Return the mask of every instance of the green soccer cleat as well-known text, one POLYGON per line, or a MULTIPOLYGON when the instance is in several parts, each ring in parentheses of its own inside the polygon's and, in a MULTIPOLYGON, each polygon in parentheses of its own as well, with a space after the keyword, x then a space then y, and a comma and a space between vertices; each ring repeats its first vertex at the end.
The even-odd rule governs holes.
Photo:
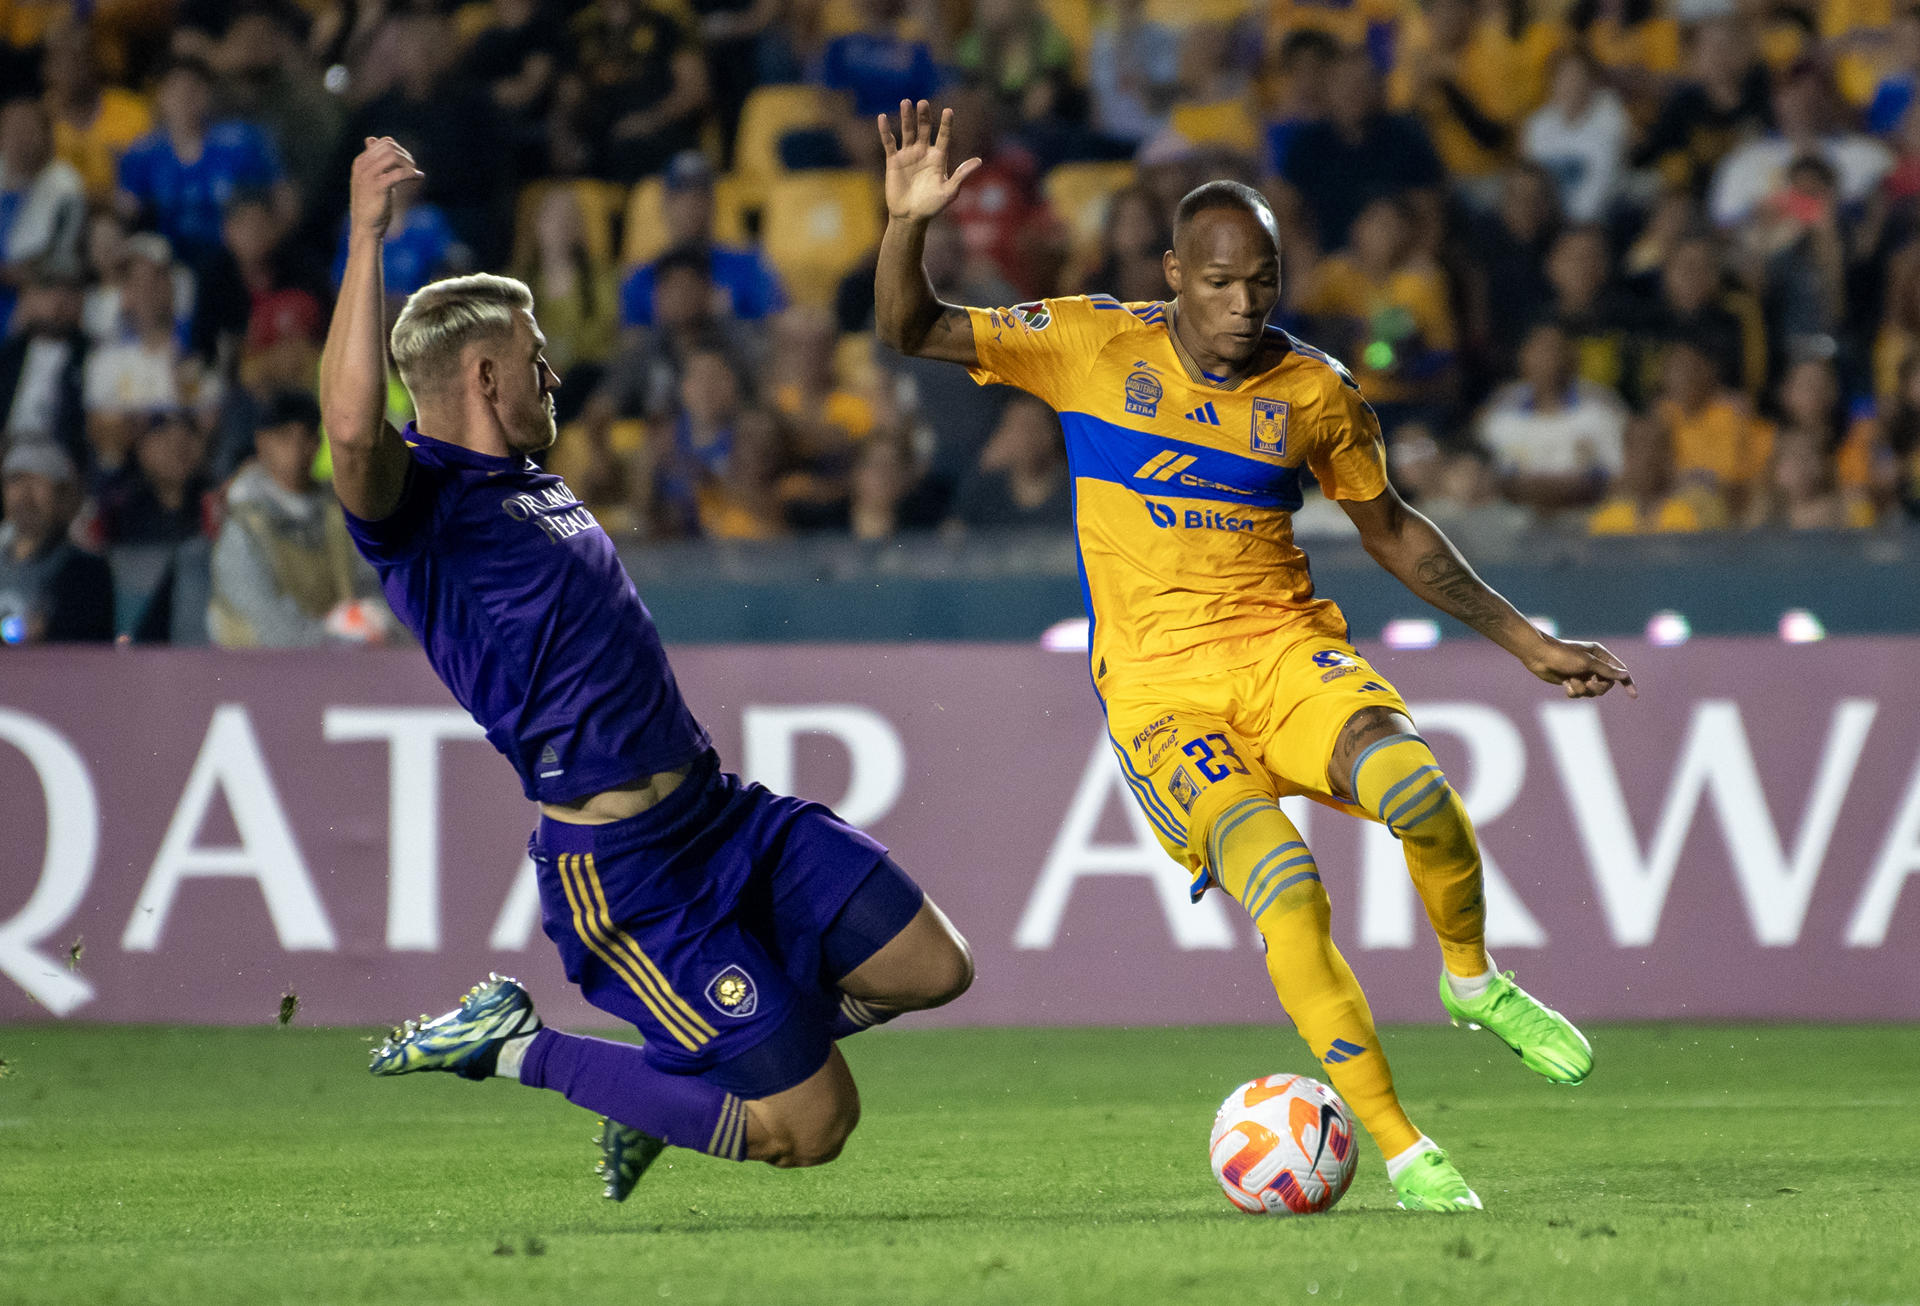
POLYGON ((1519 1055, 1528 1068, 1557 1084, 1578 1085, 1590 1074, 1593 1059, 1590 1043, 1571 1022, 1555 1010, 1546 1007, 1513 982, 1512 972, 1494 975, 1489 988, 1473 1000, 1456 997, 1444 971, 1439 982, 1440 998, 1454 1025, 1489 1029, 1519 1055))
POLYGON ((1397 1205, 1403 1210, 1451 1213, 1483 1210, 1482 1203, 1448 1159, 1445 1151, 1433 1150, 1421 1154, 1392 1182, 1399 1199, 1397 1205))
POLYGON ((604 1197, 619 1203, 626 1200, 648 1168, 667 1146, 663 1140, 603 1117, 601 1133, 595 1141, 602 1151, 602 1160, 595 1166, 595 1174, 605 1182, 604 1197))
POLYGON ((424 1071, 448 1071, 478 1081, 494 1074, 500 1049, 509 1039, 538 1031, 542 1027, 527 991, 514 979, 490 973, 487 982, 474 986, 455 1009, 435 1018, 419 1017, 391 1030, 386 1040, 372 1054, 369 1070, 375 1075, 388 1076, 424 1071))

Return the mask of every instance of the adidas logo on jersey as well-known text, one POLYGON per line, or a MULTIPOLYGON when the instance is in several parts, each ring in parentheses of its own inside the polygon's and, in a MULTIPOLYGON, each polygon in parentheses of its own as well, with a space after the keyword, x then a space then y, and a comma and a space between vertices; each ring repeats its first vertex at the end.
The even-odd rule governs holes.
POLYGON ((1185 420, 1195 422, 1203 425, 1220 426, 1221 423, 1212 403, 1209 401, 1194 410, 1185 414, 1185 420))

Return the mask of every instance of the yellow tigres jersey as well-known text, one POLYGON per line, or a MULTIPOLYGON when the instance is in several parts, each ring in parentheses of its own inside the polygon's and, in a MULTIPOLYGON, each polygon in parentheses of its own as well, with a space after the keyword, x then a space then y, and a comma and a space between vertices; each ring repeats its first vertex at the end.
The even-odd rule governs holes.
POLYGON ((1309 468, 1328 498, 1366 500, 1385 492, 1387 482, 1379 424, 1344 366, 1272 327, 1268 332, 1288 347, 1277 363, 1228 390, 1190 380, 1172 345, 1164 303, 1123 304, 1104 295, 1046 300, 1009 309, 970 309, 978 361, 974 380, 1018 386, 1052 406, 1061 416, 1073 480, 1077 539, 1092 632, 1094 682, 1102 695, 1142 679, 1196 676, 1269 659, 1294 640, 1322 634, 1345 639, 1346 622, 1332 602, 1315 598, 1306 556, 1293 542, 1291 513, 1301 505, 1301 467, 1309 468))

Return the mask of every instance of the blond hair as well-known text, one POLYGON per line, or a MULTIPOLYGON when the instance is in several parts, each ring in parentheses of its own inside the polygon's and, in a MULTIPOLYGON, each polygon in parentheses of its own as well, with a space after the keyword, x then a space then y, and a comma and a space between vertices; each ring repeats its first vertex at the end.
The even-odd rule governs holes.
POLYGON ((391 352, 405 386, 415 395, 439 392, 456 378, 461 352, 469 342, 511 334, 517 310, 532 311, 534 302, 530 289, 520 280, 488 273, 478 273, 432 282, 409 296, 391 331, 391 352))

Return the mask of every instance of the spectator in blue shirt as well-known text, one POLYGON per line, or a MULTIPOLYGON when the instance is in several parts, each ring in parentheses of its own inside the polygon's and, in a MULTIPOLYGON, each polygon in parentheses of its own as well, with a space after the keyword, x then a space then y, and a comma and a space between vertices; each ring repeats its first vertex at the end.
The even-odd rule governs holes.
POLYGON ((160 128, 133 144, 119 162, 119 181, 123 206, 131 218, 162 233, 189 259, 213 251, 220 244, 224 207, 239 191, 259 189, 271 193, 277 217, 284 223, 294 217, 294 197, 268 139, 259 128, 243 120, 212 121, 213 79, 207 65, 189 57, 170 62, 155 94, 160 128))
MULTIPOLYGON (((665 174, 666 195, 663 209, 669 250, 695 250, 706 255, 710 277, 717 291, 725 295, 730 315, 741 322, 756 322, 783 309, 787 300, 777 277, 758 249, 733 247, 715 242, 712 233, 714 206, 712 169, 705 156, 694 150, 675 155, 665 174)), ((653 325, 657 260, 634 269, 621 289, 621 318, 623 327, 644 327, 653 325)))
POLYGON ((865 21, 862 29, 836 38, 826 46, 815 79, 824 86, 851 94, 857 113, 868 118, 896 110, 902 99, 915 101, 936 95, 941 79, 930 48, 924 41, 910 41, 897 34, 904 5, 902 0, 863 0, 860 8, 865 21))
POLYGON ((1887 135, 1897 128, 1914 100, 1916 84, 1920 82, 1920 7, 1906 6, 1896 12, 1891 30, 1887 69, 1877 87, 1865 115, 1867 129, 1874 134, 1887 135))
MULTIPOLYGON (((385 289, 389 298, 402 300, 435 278, 464 270, 470 256, 460 243, 444 212, 436 205, 412 198, 417 183, 403 183, 392 191, 394 212, 383 242, 382 258, 385 289)), ((337 291, 344 278, 348 247, 348 222, 343 219, 332 275, 332 284, 337 291)))

